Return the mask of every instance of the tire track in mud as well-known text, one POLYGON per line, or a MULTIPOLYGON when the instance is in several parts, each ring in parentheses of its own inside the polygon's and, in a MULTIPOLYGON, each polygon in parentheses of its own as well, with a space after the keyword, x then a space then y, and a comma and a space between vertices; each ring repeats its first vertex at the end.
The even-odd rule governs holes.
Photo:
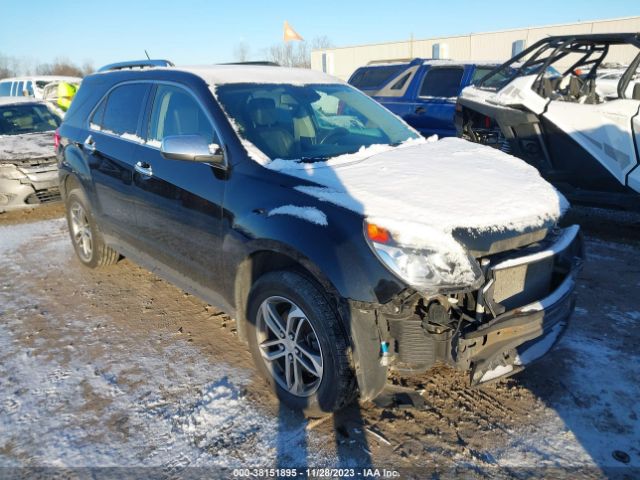
MULTIPOLYGON (((235 321, 221 311, 178 289, 125 259, 113 266, 100 270, 87 270, 76 262, 70 247, 66 250, 64 280, 60 281, 59 266, 33 252, 47 241, 42 238, 20 248, 17 253, 32 263, 28 278, 22 278, 19 288, 34 291, 42 289, 42 303, 35 309, 46 314, 37 316, 33 330, 40 331, 47 326, 46 317, 64 318, 66 311, 86 318, 88 330, 99 333, 103 330, 114 329, 133 338, 149 337, 155 349, 162 349, 179 340, 186 341, 202 351, 204 358, 216 359, 248 372, 250 379, 242 392, 227 392, 226 401, 240 395, 277 416, 279 403, 270 395, 265 394, 266 385, 254 371, 252 359, 245 345, 239 342, 235 333, 235 321), (33 268, 38 261, 43 262, 40 269, 33 268)), ((486 446, 504 443, 510 429, 521 423, 520 415, 531 406, 517 389, 492 386, 484 390, 467 388, 465 376, 446 367, 438 367, 415 379, 398 381, 422 391, 428 408, 421 410, 382 409, 370 403, 352 407, 362 419, 363 426, 374 429, 391 442, 390 446, 380 444, 368 435, 363 443, 355 436, 348 416, 344 425, 339 421, 327 422, 316 431, 325 438, 334 439, 344 458, 362 458, 363 447, 371 450, 375 464, 411 467, 455 464, 461 460, 484 467, 494 464, 486 446), (528 405, 520 407, 522 401, 528 405)), ((194 428, 193 413, 213 402, 208 396, 214 385, 199 385, 202 391, 186 395, 191 401, 181 401, 185 389, 165 389, 160 396, 139 396, 137 415, 169 424, 171 429, 189 435, 194 428)), ((115 390, 110 397, 102 398, 90 389, 96 382, 118 390, 137 387, 145 381, 132 365, 116 372, 94 371, 96 379, 83 387, 99 411, 106 411, 119 393, 115 390)), ((237 456, 240 450, 256 442, 255 433, 250 426, 236 435, 231 427, 222 427, 216 440, 199 433, 190 440, 204 455, 224 451, 237 456)), ((136 419, 116 415, 113 421, 105 422, 111 436, 123 437, 136 428, 136 419)), ((90 356, 110 354, 116 356, 121 348, 113 342, 105 345, 91 336, 84 345, 90 356)), ((178 448, 164 464, 168 472, 176 472, 191 464, 193 457, 178 448)), ((162 454, 176 441, 164 432, 148 439, 150 445, 168 445, 160 450, 152 449, 148 453, 150 460, 162 454)), ((69 338, 49 329, 46 347, 63 350, 69 338)), ((49 373, 53 384, 67 378, 62 369, 49 373)), ((180 363, 179 356, 166 355, 167 363, 180 363)), ((185 375, 189 375, 190 365, 182 365, 185 375)), ((72 336, 82 338, 84 333, 77 331, 72 336)), ((64 362, 70 361, 65 352, 64 362)))
MULTIPOLYGON (((13 460, 28 464, 46 459, 74 465, 87 460, 76 449, 88 449, 89 462, 113 464, 109 457, 115 454, 118 464, 160 464, 169 475, 192 465, 245 465, 249 462, 264 462, 273 457, 275 420, 258 411, 246 399, 246 384, 251 382, 250 359, 233 337, 231 321, 226 316, 126 261, 105 271, 88 271, 75 262, 70 246, 60 251, 61 239, 57 232, 53 238, 35 238, 0 260, 0 287, 8 308, 0 308, 5 328, 10 329, 0 366, 3 376, 13 370, 36 374, 27 381, 9 376, 2 389, 27 383, 28 414, 22 414, 20 398, 0 404, 0 420, 14 436, 0 441, 0 452, 11 451, 13 460), (42 427, 42 434, 62 440, 46 442, 52 446, 33 450, 28 448, 42 427), (207 330, 207 350, 195 359, 192 355, 199 350, 199 329, 207 330), (132 448, 117 454, 118 446, 131 441, 132 448), (46 412, 56 415, 56 420, 45 420, 39 417, 46 412), (28 426, 32 422, 45 424, 32 431, 28 426), (234 345, 232 355, 224 355, 229 345, 234 345), (57 251, 51 251, 51 243, 58 244, 57 251), (109 446, 95 449, 91 444, 109 446), (226 381, 225 372, 234 378, 226 381)), ((296 443, 303 427, 283 431, 284 443, 296 443)))
MULTIPOLYGON (((251 423, 234 427, 243 434, 235 436, 233 428, 221 426, 219 440, 199 430, 197 412, 215 408, 218 401, 239 398, 267 413, 265 422, 277 422, 280 411, 277 401, 266 391, 266 384, 256 375, 250 354, 235 333, 235 321, 222 312, 185 293, 127 260, 100 271, 85 270, 74 258, 70 244, 55 259, 47 257, 46 243, 50 240, 42 236, 17 250, 17 262, 25 268, 12 278, 1 277, 1 294, 28 292, 39 301, 23 305, 22 324, 11 326, 21 345, 46 359, 58 360, 61 366, 48 372, 47 387, 34 393, 40 397, 51 396, 52 411, 62 411, 68 398, 56 388, 63 386, 78 388, 94 405, 66 422, 81 421, 91 425, 91 412, 104 412, 109 420, 100 425, 113 440, 130 438, 149 421, 164 424, 164 428, 148 432, 147 444, 136 453, 138 460, 159 461, 172 474, 222 452, 242 463, 244 450, 258 448, 261 436, 251 423), (210 364, 212 369, 223 369, 222 362, 247 376, 240 389, 227 389, 209 382, 199 381, 188 387, 168 384, 151 393, 145 386, 151 373, 142 366, 118 364, 118 355, 128 355, 124 343, 140 341, 139 355, 162 355, 167 365, 156 365, 158 375, 170 375, 164 370, 177 369, 184 378, 202 379, 189 357, 185 357, 175 345, 186 343, 200 351, 200 364, 210 364), (91 373, 84 384, 71 384, 67 366, 81 347, 88 357, 113 358, 91 373), (135 391, 134 412, 126 418, 112 406, 122 399, 121 391, 135 391), (175 431, 189 440, 189 448, 176 442, 175 431), (223 396, 210 399, 210 392, 219 386, 223 396), (198 448, 195 458, 190 448, 198 448), (66 315, 76 320, 65 322, 66 315)), ((467 376, 441 365, 428 372, 409 379, 392 376, 395 383, 421 391, 427 406, 423 409, 381 408, 370 402, 350 407, 350 411, 306 430, 303 419, 293 416, 287 422, 295 426, 284 432, 285 440, 294 450, 318 437, 327 445, 310 449, 328 455, 340 450, 340 457, 360 461, 369 452, 374 465, 414 468, 450 468, 461 464, 476 477, 492 477, 501 461, 493 456, 508 449, 528 449, 530 461, 567 461, 574 451, 553 457, 546 446, 531 445, 527 437, 546 433, 539 425, 557 422, 548 406, 539 398, 568 399, 571 391, 559 390, 560 380, 534 373, 479 388, 467 387, 467 376), (547 390, 541 391, 530 378, 542 378, 547 390), (367 432, 368 428, 388 440, 388 444, 367 432)), ((0 413, 13 417, 20 416, 20 397, 13 402, 0 403, 0 413)), ((622 305, 615 316, 626 316, 629 322, 638 322, 622 305)), ((0 451, 19 452, 19 445, 9 442, 0 451)), ((570 369, 574 358, 558 362, 558 369, 570 369)), ((587 293, 600 292, 601 284, 595 283, 587 293)), ((545 476, 533 471, 530 476, 545 476)), ((320 458, 315 464, 325 466, 320 458)))

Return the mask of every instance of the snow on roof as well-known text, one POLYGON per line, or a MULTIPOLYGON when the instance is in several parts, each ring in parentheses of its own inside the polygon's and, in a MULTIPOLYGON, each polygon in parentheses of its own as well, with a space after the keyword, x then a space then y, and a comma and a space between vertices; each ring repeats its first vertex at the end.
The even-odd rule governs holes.
POLYGON ((4 106, 20 104, 44 104, 44 102, 40 100, 36 99, 32 97, 23 97, 7 96, 5 97, 0 97, 0 106, 4 106))
POLYGON ((214 65, 212 66, 192 66, 171 68, 178 70, 186 71, 199 76, 211 85, 216 85, 236 83, 249 83, 302 84, 331 84, 344 83, 343 81, 324 73, 309 69, 254 65, 214 65))
POLYGON ((15 81, 62 81, 77 82, 81 82, 82 78, 78 77, 69 76, 49 75, 38 75, 34 76, 26 76, 18 77, 4 78, 1 80, 2 82, 15 81))
POLYGON ((460 65, 466 65, 489 66, 496 66, 501 65, 504 61, 489 61, 467 60, 443 59, 427 59, 422 63, 425 65, 439 66, 460 65))

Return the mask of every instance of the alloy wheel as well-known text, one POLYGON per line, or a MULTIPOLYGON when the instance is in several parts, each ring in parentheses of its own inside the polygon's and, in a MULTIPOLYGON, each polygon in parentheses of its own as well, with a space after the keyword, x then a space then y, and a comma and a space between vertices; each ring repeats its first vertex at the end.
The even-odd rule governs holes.
POLYGON ((259 349, 266 366, 277 383, 288 392, 299 397, 307 397, 314 394, 319 387, 323 377, 323 358, 322 351, 318 337, 311 323, 302 309, 289 299, 279 296, 273 296, 264 300, 258 309, 256 330, 259 349))
POLYGON ((70 208, 70 220, 73 239, 78 253, 82 260, 89 262, 91 260, 93 247, 93 238, 90 226, 86 212, 83 206, 77 202, 73 202, 70 208))

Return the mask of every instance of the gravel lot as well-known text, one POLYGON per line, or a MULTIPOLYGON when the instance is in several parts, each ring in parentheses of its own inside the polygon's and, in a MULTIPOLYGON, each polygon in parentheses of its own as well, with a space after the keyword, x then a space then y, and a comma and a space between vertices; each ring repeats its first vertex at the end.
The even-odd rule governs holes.
POLYGON ((323 421, 309 421, 277 404, 255 373, 247 348, 236 340, 234 320, 126 260, 101 271, 86 270, 75 260, 59 204, 27 213, 0 215, 0 316, 4 335, 0 336, 0 433, 0 475, 32 475, 9 467, 157 467, 153 476, 166 478, 193 470, 186 467, 373 467, 402 469, 403 476, 421 478, 431 474, 485 478, 494 476, 525 477, 639 478, 640 472, 640 332, 640 237, 638 220, 632 216, 611 217, 591 209, 574 210, 569 218, 586 224, 588 257, 578 288, 578 308, 568 331, 551 354, 515 378, 479 389, 467 388, 466 377, 441 366, 416 379, 396 381, 423 393, 425 409, 381 408, 371 403, 360 404, 323 421))

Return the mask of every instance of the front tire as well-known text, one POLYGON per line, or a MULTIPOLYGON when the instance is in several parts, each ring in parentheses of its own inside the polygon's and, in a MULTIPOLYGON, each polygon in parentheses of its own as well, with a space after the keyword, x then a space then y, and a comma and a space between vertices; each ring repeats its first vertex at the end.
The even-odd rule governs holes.
POLYGON ((321 416, 337 411, 350 403, 355 397, 357 390, 348 350, 348 342, 338 318, 321 288, 305 276, 293 271, 278 271, 269 273, 257 280, 250 293, 247 311, 249 346, 257 367, 281 401, 291 408, 302 411, 308 416, 321 416))
POLYGON ((90 209, 86 196, 82 190, 78 188, 74 188, 67 194, 65 202, 67 221, 72 243, 77 256, 82 264, 90 268, 95 268, 110 265, 116 263, 119 258, 119 254, 114 250, 105 244, 104 240, 96 224, 90 209))

